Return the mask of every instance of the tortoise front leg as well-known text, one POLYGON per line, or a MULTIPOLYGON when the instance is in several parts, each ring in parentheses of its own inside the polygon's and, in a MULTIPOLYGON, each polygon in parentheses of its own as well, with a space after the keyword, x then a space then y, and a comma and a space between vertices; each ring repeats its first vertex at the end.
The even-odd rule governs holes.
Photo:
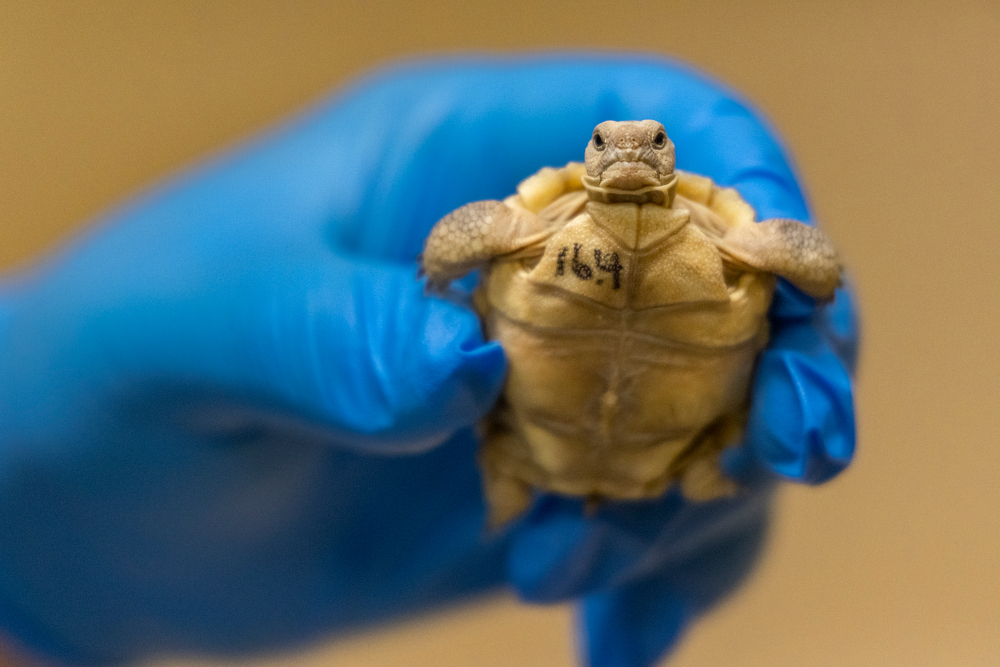
POLYGON ((432 229, 426 241, 424 251, 419 259, 421 275, 427 274, 427 290, 443 291, 451 281, 462 277, 498 256, 515 252, 534 242, 546 228, 544 221, 535 214, 523 209, 515 208, 494 200, 472 202, 457 209, 440 220, 432 229))
POLYGON ((729 230, 717 244, 720 248, 740 263, 744 263, 751 268, 776 274, 786 279, 807 294, 820 299, 832 299, 834 289, 841 284, 841 267, 837 253, 829 239, 823 232, 798 221, 787 219, 771 219, 760 223, 742 224, 729 230))

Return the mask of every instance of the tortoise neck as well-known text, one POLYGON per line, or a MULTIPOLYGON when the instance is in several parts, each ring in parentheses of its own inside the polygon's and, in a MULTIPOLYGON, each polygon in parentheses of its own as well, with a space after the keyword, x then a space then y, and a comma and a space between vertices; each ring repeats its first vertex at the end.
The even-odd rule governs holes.
POLYGON ((640 204, 651 203, 670 208, 674 199, 678 178, 676 173, 672 173, 667 178, 666 182, 656 186, 649 186, 634 190, 624 190, 612 188, 600 187, 600 178, 584 175, 581 179, 590 201, 605 203, 619 203, 628 202, 640 204))

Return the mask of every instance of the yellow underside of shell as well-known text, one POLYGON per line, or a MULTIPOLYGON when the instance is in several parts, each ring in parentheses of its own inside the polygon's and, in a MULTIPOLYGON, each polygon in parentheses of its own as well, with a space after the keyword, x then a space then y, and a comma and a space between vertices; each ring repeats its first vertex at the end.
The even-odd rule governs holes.
POLYGON ((573 162, 559 169, 545 168, 523 181, 505 203, 550 217, 554 232, 532 252, 492 262, 475 299, 489 336, 500 341, 510 362, 504 400, 486 424, 481 463, 495 520, 516 515, 530 496, 531 487, 568 495, 609 498, 642 498, 658 496, 676 479, 689 496, 704 499, 732 493, 733 485, 719 474, 715 462, 719 451, 741 432, 743 419, 755 360, 768 335, 766 315, 774 287, 774 276, 727 267, 712 241, 731 227, 754 220, 754 210, 731 188, 720 188, 704 177, 679 171, 674 204, 669 208, 652 204, 586 202, 581 196, 583 164, 573 162))

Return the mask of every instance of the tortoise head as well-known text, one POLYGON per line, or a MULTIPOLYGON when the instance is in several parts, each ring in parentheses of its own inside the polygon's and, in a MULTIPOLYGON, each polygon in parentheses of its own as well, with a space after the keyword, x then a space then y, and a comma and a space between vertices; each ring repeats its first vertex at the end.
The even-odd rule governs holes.
POLYGON ((673 174, 675 163, 674 145, 667 136, 662 124, 652 120, 637 121, 605 121, 596 126, 586 149, 585 160, 587 176, 600 179, 600 187, 624 190, 632 190, 664 184, 673 174))

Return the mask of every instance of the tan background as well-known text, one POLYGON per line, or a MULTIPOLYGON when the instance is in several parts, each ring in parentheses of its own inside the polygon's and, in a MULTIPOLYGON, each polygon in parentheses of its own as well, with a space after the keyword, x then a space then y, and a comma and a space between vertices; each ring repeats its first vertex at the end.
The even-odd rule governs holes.
MULTIPOLYGON (((465 1, 448 6, 396 3, 185 2, 174 0, 69 3, 1 0, 0 5, 0 266, 28 262, 102 209, 151 181, 288 114, 375 64, 415 54, 569 47, 643 50, 678 55, 743 90, 771 117, 795 155, 820 220, 848 257, 863 305, 865 336, 858 390, 859 454, 849 473, 823 489, 790 489, 784 494, 769 555, 758 575, 737 597, 694 629, 670 662, 675 666, 724 665, 996 665, 1000 659, 1000 510, 998 429, 1000 288, 997 263, 1000 246, 1000 10, 997 3, 812 3, 607 2, 465 1)), ((572 665, 568 608, 528 608, 503 599, 415 621, 311 651, 298 662, 281 660, 267 665, 572 665)))

